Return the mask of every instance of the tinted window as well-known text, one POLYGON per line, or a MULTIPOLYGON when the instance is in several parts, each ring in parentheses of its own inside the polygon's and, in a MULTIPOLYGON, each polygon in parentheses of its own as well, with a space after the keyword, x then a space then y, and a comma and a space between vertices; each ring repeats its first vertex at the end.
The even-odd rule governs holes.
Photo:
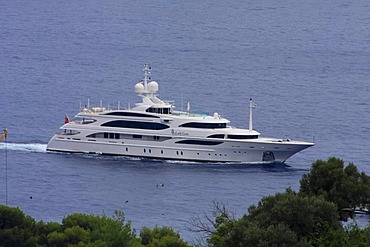
POLYGON ((175 143, 181 144, 185 144, 202 145, 218 145, 224 142, 213 141, 209 141, 197 140, 180 140, 182 141, 178 141, 175 143))
POLYGON ((197 128, 211 129, 222 128, 226 128, 226 123, 205 123, 193 122, 189 122, 191 123, 186 123, 179 126, 180 127, 197 128))
POLYGON ((148 122, 129 121, 125 121, 117 120, 115 121, 113 121, 102 124, 101 126, 110 127, 126 128, 143 129, 158 130, 162 130, 170 127, 164 124, 148 122))
POLYGON ((228 135, 228 138, 231 139, 256 139, 259 137, 256 135, 228 135))
POLYGON ((218 138, 223 139, 224 138, 224 134, 214 134, 207 137, 208 138, 218 138))

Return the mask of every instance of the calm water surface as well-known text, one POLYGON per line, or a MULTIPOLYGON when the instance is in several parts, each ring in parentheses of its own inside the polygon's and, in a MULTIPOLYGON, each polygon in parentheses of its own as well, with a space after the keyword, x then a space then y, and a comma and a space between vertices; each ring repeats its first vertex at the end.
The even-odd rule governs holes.
POLYGON ((212 208, 212 201, 222 202, 239 217, 254 203, 258 202, 262 196, 284 191, 288 187, 299 189, 299 180, 315 160, 336 156, 353 163, 365 172, 370 173, 369 161, 370 129, 370 4, 366 1, 312 1, 308 2, 240 1, 124 1, 111 0, 82 2, 4 1, 0 3, 0 121, 0 127, 10 129, 9 144, 0 144, 0 203, 5 203, 5 148, 8 161, 8 205, 19 207, 37 220, 58 221, 70 213, 79 212, 111 215, 115 209, 122 210, 135 227, 162 225, 171 226, 189 240, 196 236, 185 230, 191 217, 209 212, 212 208), (234 126, 247 127, 249 97, 259 104, 254 113, 254 128, 267 136, 315 141, 316 145, 294 156, 285 165, 261 165, 203 164, 81 155, 45 153, 45 148, 48 141, 62 124, 66 113, 71 116, 77 113, 81 102, 86 105, 88 97, 92 104, 110 106, 134 104, 138 99, 133 92, 134 83, 142 79, 142 68, 145 61, 152 64, 152 78, 159 82, 161 98, 176 101, 178 110, 189 100, 193 111, 217 112, 231 120, 234 126), (157 183, 164 183, 165 187, 157 188, 157 183))

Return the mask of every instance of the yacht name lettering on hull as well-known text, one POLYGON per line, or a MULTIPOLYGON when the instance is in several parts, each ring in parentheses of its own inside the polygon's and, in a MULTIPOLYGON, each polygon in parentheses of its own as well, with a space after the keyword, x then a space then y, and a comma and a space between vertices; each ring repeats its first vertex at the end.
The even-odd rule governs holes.
POLYGON ((186 132, 176 131, 172 129, 171 131, 172 135, 189 136, 188 135, 190 134, 186 132))

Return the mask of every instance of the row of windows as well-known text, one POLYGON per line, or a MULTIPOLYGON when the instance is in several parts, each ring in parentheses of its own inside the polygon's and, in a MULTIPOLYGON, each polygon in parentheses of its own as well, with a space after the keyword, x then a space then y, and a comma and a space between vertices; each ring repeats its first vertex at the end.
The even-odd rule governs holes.
MULTIPOLYGON (((147 114, 133 112, 119 111, 113 111, 115 112, 110 112, 103 115, 123 116, 132 117, 139 117, 156 118, 160 118, 157 116, 155 116, 147 114)), ((145 111, 151 113, 165 114, 169 114, 171 113, 171 109, 169 108, 149 108, 145 111)))
POLYGON ((149 108, 145 111, 148 112, 162 114, 169 114, 171 113, 171 109, 169 108, 149 108))
MULTIPOLYGON (((143 151, 143 153, 147 153, 151 154, 152 153, 152 149, 148 149, 144 148, 143 151)), ((184 153, 183 151, 182 151, 176 151, 176 155, 182 155, 183 157, 184 153)), ((227 156, 227 154, 219 154, 215 153, 212 155, 217 156, 227 156)), ((129 152, 129 148, 127 147, 125 147, 125 151, 128 152, 129 152)), ((161 149, 160 152, 163 156, 164 152, 163 149, 162 151, 161 149)), ((208 152, 208 156, 210 156, 213 154, 209 153, 208 152)), ((73 140, 81 140, 79 139, 73 138, 73 140)), ((59 137, 59 139, 64 139, 63 137, 59 137)), ((200 154, 198 151, 197 153, 198 157, 200 154)), ((242 151, 237 152, 240 154, 241 152, 242 151)), ((91 141, 96 141, 94 140, 88 140, 91 141)), ((237 153, 235 150, 234 153, 237 153)), ((68 138, 66 139, 70 139, 72 138, 68 138)), ((271 151, 270 154, 271 152, 273 156, 273 154, 271 151)), ((246 153, 245 151, 244 154, 246 153)), ((265 154, 264 155, 265 157, 265 154)))
POLYGON ((102 133, 96 133, 85 136, 88 138, 96 138, 115 139, 140 139, 148 141, 164 141, 170 139, 171 139, 171 137, 157 136, 146 135, 128 134, 110 133, 104 132, 100 132, 102 133))
POLYGON ((104 138, 115 139, 120 139, 120 134, 116 133, 104 133, 104 138))
MULTIPOLYGON (((120 139, 138 139, 153 140, 162 141, 167 140, 172 138, 168 137, 158 136, 134 135, 114 133, 109 133, 105 132, 103 133, 97 133, 91 134, 86 137, 91 138, 99 138, 120 139)), ((204 145, 218 145, 224 143, 220 141, 215 141, 193 140, 181 140, 175 143, 183 144, 204 145)), ((256 139, 259 137, 256 135, 227 135, 227 138, 232 139, 256 139)), ((221 134, 214 134, 216 135, 211 135, 206 138, 215 138, 224 139, 225 135, 221 134)), ((63 134, 73 135, 75 133, 71 133, 67 132, 63 134)))
POLYGON ((224 142, 216 141, 211 141, 195 140, 182 140, 175 142, 178 144, 183 144, 200 145, 218 145, 223 143, 224 142))
MULTIPOLYGON (((227 138, 230 139, 258 139, 258 135, 227 135, 227 138)), ((213 138, 224 139, 225 137, 225 135, 223 134, 214 134, 206 137, 209 138, 213 138)))
POLYGON ((192 122, 188 122, 190 123, 185 123, 179 126, 180 127, 196 128, 209 129, 213 129, 226 128, 226 123, 210 123, 192 122))
MULTIPOLYGON (((130 121, 118 120, 114 120, 116 121, 112 121, 104 123, 100 126, 108 127, 129 128, 138 129, 157 130, 161 130, 169 128, 169 126, 165 124, 153 122, 130 121)), ((179 126, 180 127, 194 128, 209 129, 215 129, 226 128, 226 123, 209 123, 189 122, 191 123, 186 123, 179 126)), ((215 137, 213 138, 217 138, 219 137, 215 137)), ((241 139, 245 139, 247 138, 243 138, 241 139)))
MULTIPOLYGON (((152 152, 152 150, 150 149, 145 149, 144 147, 143 152, 143 153, 147 153, 151 154, 152 152)), ((182 151, 176 151, 176 155, 179 155, 183 156, 184 154, 184 152, 182 151)), ((219 154, 215 153, 212 155, 217 156, 225 156, 226 158, 227 154, 219 154)), ((164 154, 164 151, 163 150, 159 151, 162 153, 160 154, 164 154)), ((201 153, 197 152, 197 155, 200 156, 200 154, 201 153)), ((208 153, 208 156, 211 156, 211 153, 208 153)), ((126 148, 126 151, 128 151, 128 148, 126 148)))
POLYGON ((158 118, 160 117, 146 114, 131 112, 120 112, 116 111, 114 112, 110 112, 103 115, 107 115, 120 116, 135 117, 139 117, 154 118, 158 118))
MULTIPOLYGON (((152 150, 150 149, 148 149, 148 153, 152 153, 152 150)), ((143 153, 147 153, 147 149, 142 150, 145 152, 143 153)), ((162 153, 160 154, 164 154, 164 151, 163 150, 159 151, 162 153)))
POLYGON ((81 133, 75 130, 70 130, 64 129, 63 131, 58 134, 65 135, 76 135, 81 133))
POLYGON ((169 126, 164 124, 153 122, 146 122, 134 121, 130 121, 114 120, 116 121, 112 121, 104 123, 100 126, 110 127, 127 128, 141 129, 154 130, 161 130, 169 128, 169 126))
MULTIPOLYGON (((225 156, 226 158, 227 154, 222 154, 218 153, 220 154, 214 153, 215 154, 208 153, 208 156, 214 155, 215 156, 225 156)), ((152 152, 152 150, 150 149, 143 149, 144 154, 145 153, 147 153, 151 154, 152 152)), ((183 156, 184 154, 184 152, 182 151, 176 151, 176 155, 180 155, 183 156)), ((163 150, 159 151, 162 153, 160 154, 164 154, 164 151, 163 150)), ((199 152, 195 153, 198 155, 196 156, 200 156, 200 153, 199 152)), ((127 151, 128 151, 127 147, 126 150, 127 151)))
POLYGON ((227 138, 232 139, 257 139, 258 137, 258 135, 228 135, 227 138))

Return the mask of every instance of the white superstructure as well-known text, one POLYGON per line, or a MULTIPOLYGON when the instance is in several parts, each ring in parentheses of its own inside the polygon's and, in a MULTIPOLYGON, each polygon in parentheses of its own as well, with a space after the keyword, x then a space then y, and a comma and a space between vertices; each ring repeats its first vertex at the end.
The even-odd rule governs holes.
POLYGON ((216 113, 212 115, 196 114, 190 112, 190 104, 187 104, 187 112, 175 111, 173 104, 160 99, 155 95, 159 88, 157 82, 150 81, 150 65, 144 64, 144 79, 135 85, 135 92, 142 98, 142 102, 135 104, 135 108, 120 110, 110 110, 101 106, 90 108, 89 104, 78 113, 75 120, 71 121, 67 119, 60 132, 54 135, 48 144, 47 150, 52 151, 101 154, 180 160, 219 162, 236 162, 251 163, 274 162, 284 162, 291 156, 300 151, 313 145, 314 143, 292 140, 260 137, 260 133, 254 130, 252 124, 252 110, 256 104, 250 100, 249 130, 227 126, 230 122, 216 113))

